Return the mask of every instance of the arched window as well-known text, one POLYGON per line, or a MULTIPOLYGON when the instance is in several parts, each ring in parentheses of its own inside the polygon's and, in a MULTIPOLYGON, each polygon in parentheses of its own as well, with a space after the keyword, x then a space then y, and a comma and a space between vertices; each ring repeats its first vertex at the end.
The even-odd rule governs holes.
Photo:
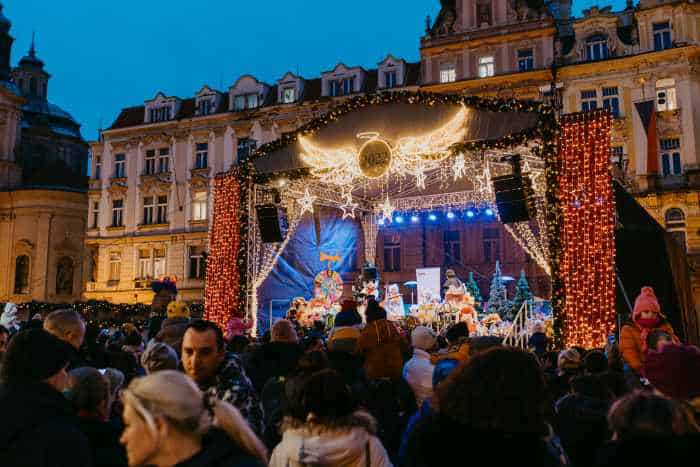
POLYGON ((30 261, 29 256, 25 255, 21 255, 16 258, 15 271, 15 277, 14 294, 24 294, 29 293, 29 271, 30 261))
POLYGON ((37 82, 35 77, 31 77, 29 82, 30 94, 34 96, 38 95, 37 94, 37 82))
POLYGON ((69 295, 73 293, 73 281, 74 267, 72 259, 68 257, 64 257, 59 260, 57 267, 56 280, 56 295, 69 295))
POLYGON ((671 233, 672 237, 685 249, 687 249, 686 238, 686 217, 683 211, 678 208, 670 208, 665 215, 665 226, 667 231, 671 233))
POLYGON ((603 34, 597 34, 589 37, 586 41, 586 60, 591 61, 605 59, 609 58, 608 44, 607 37, 603 34))

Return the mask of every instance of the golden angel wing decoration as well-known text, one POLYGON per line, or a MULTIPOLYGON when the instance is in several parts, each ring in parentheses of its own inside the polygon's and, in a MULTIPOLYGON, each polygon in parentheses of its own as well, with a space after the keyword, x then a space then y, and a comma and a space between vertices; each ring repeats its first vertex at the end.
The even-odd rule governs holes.
POLYGON ((323 182, 336 184, 349 183, 361 174, 357 162, 356 150, 352 148, 342 148, 332 149, 322 148, 316 145, 304 137, 300 137, 299 141, 302 151, 300 156, 304 163, 310 166, 311 171, 313 175, 320 178, 323 182))
POLYGON ((460 109, 455 116, 442 126, 428 133, 421 135, 404 137, 399 139, 394 148, 394 157, 400 161, 403 166, 412 166, 418 164, 421 160, 439 162, 449 155, 448 150, 450 146, 463 140, 465 136, 466 130, 465 122, 469 111, 467 107, 462 105, 460 109))

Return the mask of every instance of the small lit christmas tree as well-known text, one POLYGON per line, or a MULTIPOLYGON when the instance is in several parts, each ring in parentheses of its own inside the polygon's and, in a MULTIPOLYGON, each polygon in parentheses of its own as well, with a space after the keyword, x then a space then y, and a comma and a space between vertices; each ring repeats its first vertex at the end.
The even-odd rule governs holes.
POLYGON ((532 302, 533 296, 530 290, 526 277, 524 270, 521 270, 519 279, 516 284, 515 295, 513 299, 512 306, 512 316, 514 317, 519 312, 522 305, 526 302, 532 302))
POLYGON ((511 305, 507 298, 507 290, 502 277, 499 260, 498 262, 497 260, 490 288, 488 308, 488 313, 496 313, 503 319, 512 319, 511 314, 511 305))
POLYGON ((470 272, 468 281, 465 285, 467 292, 474 298, 475 302, 475 308, 478 312, 482 312, 482 305, 483 299, 481 296, 479 287, 475 279, 474 280, 473 272, 470 272))

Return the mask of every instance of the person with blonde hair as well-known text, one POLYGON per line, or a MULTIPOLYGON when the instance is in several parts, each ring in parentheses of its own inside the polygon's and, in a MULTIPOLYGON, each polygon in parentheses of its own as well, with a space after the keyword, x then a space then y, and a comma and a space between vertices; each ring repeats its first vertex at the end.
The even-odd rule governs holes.
POLYGON ((228 403, 217 399, 202 392, 193 381, 180 372, 169 370, 162 370, 134 380, 123 393, 125 429, 120 440, 126 447, 129 467, 144 466, 166 467, 175 466, 258 466, 267 464, 268 454, 265 447, 252 431, 237 409, 228 403))

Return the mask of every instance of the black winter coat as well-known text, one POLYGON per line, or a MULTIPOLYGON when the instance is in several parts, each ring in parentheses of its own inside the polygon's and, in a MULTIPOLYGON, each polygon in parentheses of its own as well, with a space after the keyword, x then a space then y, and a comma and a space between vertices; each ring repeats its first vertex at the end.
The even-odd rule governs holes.
POLYGON ((572 394, 564 397, 558 401, 555 407, 555 420, 554 427, 569 458, 575 467, 590 467, 594 463, 596 451, 611 437, 607 423, 607 415, 611 402, 580 395, 572 394))
POLYGON ((15 466, 50 467, 88 467, 93 466, 87 437, 80 431, 77 418, 69 401, 59 392, 44 382, 28 385, 4 385, 0 387, 0 412, 2 416, 0 424, 0 466, 6 467, 15 466))
POLYGON ((296 372, 298 362, 304 352, 302 347, 298 344, 285 342, 269 342, 255 349, 244 358, 244 364, 246 372, 258 394, 260 394, 266 382, 273 377, 287 377, 296 372))
POLYGON ((79 425, 82 432, 87 436, 89 442, 94 467, 127 467, 128 463, 125 449, 119 442, 122 430, 118 424, 93 418, 81 417, 79 421, 79 425))
POLYGON ((202 450, 197 454, 187 460, 177 464, 175 467, 261 467, 264 465, 253 456, 243 451, 234 441, 230 439, 226 433, 218 429, 213 429, 202 439, 202 450))

